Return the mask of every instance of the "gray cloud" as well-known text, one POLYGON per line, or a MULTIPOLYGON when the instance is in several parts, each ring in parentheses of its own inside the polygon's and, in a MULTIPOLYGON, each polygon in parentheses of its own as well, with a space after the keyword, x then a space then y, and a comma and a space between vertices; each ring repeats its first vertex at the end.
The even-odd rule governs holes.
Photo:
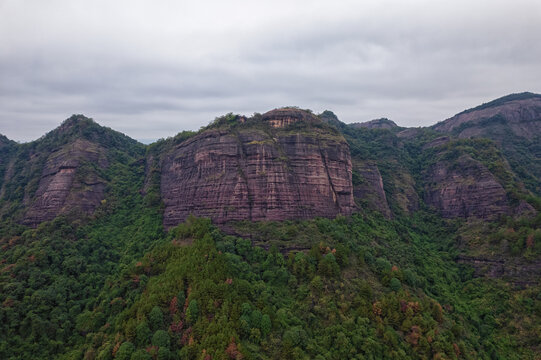
POLYGON ((231 111, 248 115, 286 105, 296 105, 318 111, 331 109, 345 122, 363 121, 385 116, 404 126, 430 125, 464 109, 509 93, 525 91, 541 92, 541 47, 537 38, 541 30, 541 5, 537 0, 485 1, 342 1, 337 4, 324 1, 203 1, 190 3, 173 1, 95 1, 91 3, 59 0, 49 2, 0 0, 0 132, 15 140, 26 141, 37 138, 73 113, 83 113, 99 122, 141 140, 171 136, 182 130, 199 128, 218 116, 231 111))

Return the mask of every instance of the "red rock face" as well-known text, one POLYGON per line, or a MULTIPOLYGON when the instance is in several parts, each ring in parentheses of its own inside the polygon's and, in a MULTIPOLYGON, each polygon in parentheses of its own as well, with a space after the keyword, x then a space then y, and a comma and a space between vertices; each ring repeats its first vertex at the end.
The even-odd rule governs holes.
POLYGON ((316 123, 320 121, 308 112, 292 108, 284 108, 282 109, 276 109, 268 112, 262 115, 262 120, 267 123, 274 128, 282 128, 297 122, 302 121, 306 123, 316 123))
POLYGON ((35 226, 41 222, 51 220, 61 213, 77 210, 87 214, 92 212, 100 203, 103 198, 105 183, 94 174, 90 173, 77 177, 82 162, 93 162, 102 167, 106 166, 103 149, 85 140, 79 139, 52 153, 48 158, 40 180, 38 188, 24 218, 24 223, 31 226, 35 226))
POLYGON ((428 184, 425 193, 425 203, 439 210, 442 216, 446 218, 452 218, 461 217, 466 218, 471 217, 492 220, 503 214, 508 214, 510 210, 505 190, 485 166, 469 157, 464 155, 451 164, 444 162, 437 163, 428 169, 426 183, 428 184))
POLYGON ((221 224, 234 220, 270 220, 303 219, 315 217, 334 217, 339 214, 349 215, 354 209, 351 176, 351 163, 348 145, 340 135, 330 134, 328 129, 312 128, 308 131, 287 131, 287 125, 300 120, 306 113, 297 114, 291 109, 292 113, 275 119, 267 113, 263 115, 263 126, 241 128, 235 131, 223 130, 208 130, 182 143, 168 153, 163 160, 161 183, 162 197, 165 205, 164 224, 167 229, 185 220, 189 214, 211 218, 215 222, 221 224))

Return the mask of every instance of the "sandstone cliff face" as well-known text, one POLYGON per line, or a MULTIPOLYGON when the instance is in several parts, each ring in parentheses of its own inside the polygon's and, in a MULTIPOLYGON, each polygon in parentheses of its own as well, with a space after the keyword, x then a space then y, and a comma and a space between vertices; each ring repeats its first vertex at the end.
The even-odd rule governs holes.
POLYGON ((82 166, 88 162, 96 164, 100 167, 106 167, 107 163, 104 153, 104 149, 86 140, 78 139, 53 152, 47 159, 40 179, 38 188, 32 199, 23 221, 26 225, 35 226, 42 222, 54 219, 57 215, 74 210, 80 211, 87 214, 92 212, 100 203, 104 196, 105 184, 94 172, 83 170, 82 166))
POLYGON ((358 184, 355 183, 353 193, 355 199, 358 199, 369 207, 382 213, 387 218, 391 218, 392 214, 387 201, 386 195, 384 190, 382 177, 376 164, 368 162, 359 162, 355 164, 354 168, 361 178, 358 184))
POLYGON ((234 220, 269 220, 304 219, 318 216, 333 217, 339 214, 349 215, 354 209, 349 148, 342 136, 320 127, 310 127, 310 123, 319 123, 318 119, 306 112, 294 109, 280 109, 264 114, 259 126, 241 126, 233 130, 211 129, 185 141, 173 148, 163 159, 161 182, 162 199, 165 205, 164 224, 167 229, 185 220, 189 214, 207 217, 220 224, 234 220), (304 131, 292 129, 288 126, 299 121, 303 122, 304 131))
POLYGON ((317 122, 321 121, 308 112, 292 108, 285 108, 281 109, 276 109, 268 112, 262 115, 262 120, 267 123, 274 128, 282 128, 297 122, 301 121, 307 124, 319 123, 317 122))
POLYGON ((502 101, 496 105, 483 108, 468 110, 453 117, 437 124, 433 128, 438 131, 449 133, 454 132, 459 138, 480 137, 485 137, 498 138, 505 135, 509 132, 517 136, 529 139, 541 135, 541 96, 532 95, 531 97, 507 101, 502 101))
POLYGON ((490 220, 494 219, 503 214, 508 214, 510 210, 505 190, 502 186, 484 165, 468 156, 464 155, 452 163, 442 161, 430 166, 425 176, 426 189, 424 199, 426 204, 438 210, 444 218, 464 217, 463 218, 473 217, 490 220))

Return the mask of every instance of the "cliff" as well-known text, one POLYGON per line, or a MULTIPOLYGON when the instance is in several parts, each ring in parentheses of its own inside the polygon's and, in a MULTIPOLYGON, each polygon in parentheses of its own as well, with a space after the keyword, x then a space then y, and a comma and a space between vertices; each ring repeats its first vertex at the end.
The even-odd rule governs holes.
POLYGON ((389 207, 383 184, 382 176, 376 164, 372 162, 364 161, 365 162, 357 161, 354 164, 354 168, 356 175, 353 189, 354 199, 366 207, 379 212, 386 218, 392 218, 392 213, 389 207))
POLYGON ((104 198, 105 181, 98 176, 92 164, 100 168, 105 168, 108 164, 105 154, 105 149, 84 139, 78 139, 73 142, 62 147, 48 156, 40 178, 38 188, 24 217, 23 223, 31 226, 35 226, 42 222, 51 220, 60 214, 72 211, 79 211, 85 214, 91 214, 104 198))
MULTIPOLYGON (((36 141, 22 144, 10 143, 9 157, 0 161, 0 217, 9 214, 19 222, 34 227, 42 222, 51 220, 60 215, 74 212, 83 215, 92 214, 106 196, 106 190, 109 179, 106 173, 110 165, 123 163, 141 156, 144 147, 136 141, 120 133, 96 124, 93 120, 80 115, 74 115, 62 123, 59 127, 51 131, 36 141)), ((7 149, 0 147, 0 153, 7 149)))
POLYGON ((461 217, 465 218, 474 217, 489 220, 493 220, 500 216, 510 212, 506 191, 491 172, 480 162, 467 155, 463 155, 453 162, 441 161, 437 162, 428 168, 425 175, 425 189, 424 200, 426 204, 438 210, 444 218, 449 218, 461 217))
POLYGON ((349 215, 354 209, 349 148, 343 137, 335 130, 325 125, 316 117, 305 111, 290 108, 270 111, 254 121, 238 122, 231 127, 211 128, 177 145, 164 156, 161 174, 161 194, 165 205, 164 224, 167 229, 183 221, 190 214, 207 217, 218 223, 236 220, 270 220, 303 219, 315 217, 334 217, 339 214, 349 215))

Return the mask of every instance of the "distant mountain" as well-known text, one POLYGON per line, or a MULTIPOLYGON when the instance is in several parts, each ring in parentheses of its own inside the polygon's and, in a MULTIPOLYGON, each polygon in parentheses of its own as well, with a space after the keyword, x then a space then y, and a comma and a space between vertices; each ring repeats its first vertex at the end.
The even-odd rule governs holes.
POLYGON ((508 95, 474 108, 464 111, 431 127, 436 131, 453 135, 458 138, 488 138, 498 142, 513 170, 530 190, 541 196, 541 185, 539 179, 541 179, 541 95, 526 92, 524 93, 508 95))
POLYGON ((5 136, 1 134, 0 135, 0 149, 16 143, 9 139, 5 136))
POLYGON ((451 133, 459 138, 480 137, 487 137, 500 140, 512 134, 512 135, 525 138, 529 140, 541 135, 541 95, 526 92, 524 93, 508 95, 471 109, 462 112, 431 127, 440 132, 451 133))
POLYGON ((356 128, 363 127, 361 128, 376 129, 391 129, 396 128, 398 127, 396 123, 386 118, 379 118, 381 119, 377 119, 365 122, 359 123, 353 123, 349 125, 356 128))

